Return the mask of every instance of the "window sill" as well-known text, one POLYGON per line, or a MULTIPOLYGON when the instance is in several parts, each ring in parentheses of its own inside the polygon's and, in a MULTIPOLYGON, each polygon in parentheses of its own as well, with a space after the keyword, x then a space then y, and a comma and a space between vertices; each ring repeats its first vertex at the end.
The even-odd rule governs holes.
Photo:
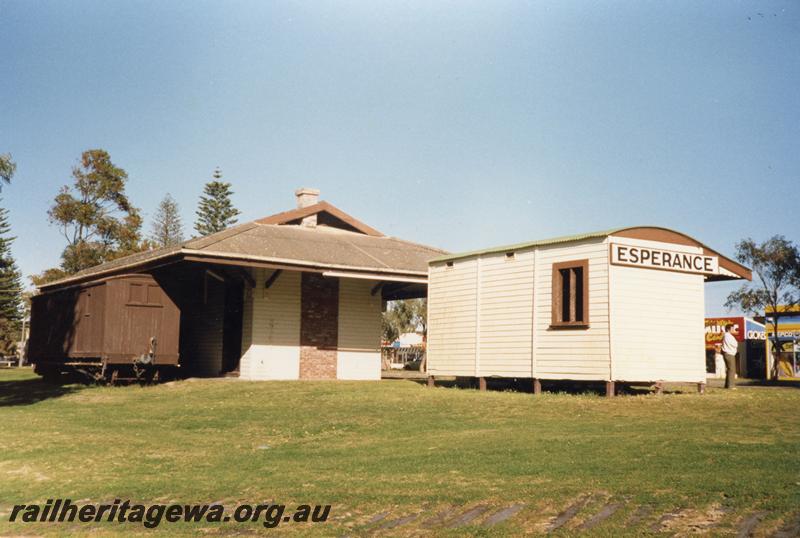
POLYGON ((564 323, 560 324, 551 324, 549 327, 550 330, 584 330, 589 328, 591 326, 587 323, 564 323))

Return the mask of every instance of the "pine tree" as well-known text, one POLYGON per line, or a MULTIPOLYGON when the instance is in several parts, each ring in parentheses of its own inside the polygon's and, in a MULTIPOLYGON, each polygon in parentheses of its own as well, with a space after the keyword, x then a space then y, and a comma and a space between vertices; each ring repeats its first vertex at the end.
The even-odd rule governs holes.
POLYGON ((0 206, 0 354, 7 355, 13 353, 19 336, 18 331, 22 313, 22 290, 21 275, 11 252, 11 245, 15 238, 10 236, 10 226, 8 222, 8 210, 0 206))
MULTIPOLYGON (((0 180, 6 184, 10 183, 16 169, 16 165, 12 158, 10 154, 2 154, 0 157, 0 180)), ((2 187, 2 183, 0 183, 0 190, 2 187)))
POLYGON ((196 213, 197 217, 194 228, 200 235, 205 236, 221 231, 236 223, 240 211, 234 207, 230 199, 232 192, 230 183, 220 181, 222 174, 218 167, 213 174, 214 180, 206 184, 196 213))
POLYGON ((184 239, 183 234, 183 228, 180 216, 177 202, 172 198, 170 194, 167 194, 160 203, 152 223, 151 235, 151 239, 157 246, 164 247, 181 243, 184 239))

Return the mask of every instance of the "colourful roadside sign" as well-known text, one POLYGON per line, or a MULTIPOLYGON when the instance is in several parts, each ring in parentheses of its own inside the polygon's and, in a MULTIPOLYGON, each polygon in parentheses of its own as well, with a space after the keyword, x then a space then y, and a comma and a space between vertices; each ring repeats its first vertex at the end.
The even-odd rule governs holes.
POLYGON ((745 318, 745 340, 766 340, 766 334, 765 325, 757 322, 751 319, 745 318))
POLYGON ((746 336, 746 323, 744 317, 719 317, 715 318, 705 318, 705 345, 706 349, 714 349, 715 346, 722 343, 723 335, 725 331, 725 327, 729 324, 733 325, 732 333, 739 342, 744 341, 746 336))
MULTIPOLYGON (((778 337, 795 338, 800 338, 800 314, 796 315, 781 315, 778 319, 778 337)), ((766 323, 766 333, 771 336, 774 332, 771 321, 766 323)))

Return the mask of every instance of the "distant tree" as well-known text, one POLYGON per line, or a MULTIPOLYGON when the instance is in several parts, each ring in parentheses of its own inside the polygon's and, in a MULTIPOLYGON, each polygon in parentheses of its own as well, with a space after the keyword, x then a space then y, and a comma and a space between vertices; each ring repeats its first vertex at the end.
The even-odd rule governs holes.
POLYGON ((30 275, 29 278, 33 285, 37 287, 71 275, 72 274, 58 267, 54 268, 49 268, 36 275, 30 275))
POLYGON ((404 323, 398 319, 397 311, 396 313, 393 308, 389 307, 382 313, 382 339, 390 344, 396 340, 402 332, 400 328, 404 323))
POLYGON ((20 272, 11 251, 11 244, 15 238, 10 235, 10 226, 8 222, 8 210, 0 207, 0 354, 9 355, 14 353, 19 336, 20 321, 23 315, 22 281, 20 272))
POLYGON ((194 228, 200 235, 205 236, 221 231, 236 223, 240 211, 233 206, 230 198, 233 193, 230 183, 219 181, 222 177, 221 171, 217 168, 213 174, 214 180, 206 184, 196 212, 197 218, 194 228))
POLYGON ((427 329, 427 300, 423 299, 393 301, 383 314, 382 323, 384 340, 392 342, 398 338, 402 333, 421 331, 425 336, 427 329))
MULTIPOLYGON (((11 246, 15 238, 10 235, 11 229, 8 220, 8 210, 0 206, 0 354, 7 355, 14 353, 19 336, 18 332, 20 321, 23 315, 23 303, 21 275, 11 251, 11 246)), ((0 155, 0 178, 6 185, 10 183, 17 165, 12 161, 10 154, 0 155)))
POLYGON ((800 281, 800 252, 797 247, 783 236, 777 235, 760 244, 749 238, 736 244, 736 258, 744 264, 750 266, 755 274, 755 282, 744 285, 729 295, 725 304, 729 308, 738 307, 753 315, 769 315, 773 339, 772 345, 774 357, 771 377, 776 378, 778 374, 778 353, 780 349, 778 337, 779 316, 768 313, 778 314, 784 308, 790 309, 800 304, 800 291, 797 286, 800 281))
POLYGON ((163 247, 169 246, 183 242, 183 228, 178 205, 171 195, 167 194, 160 203, 153 219, 151 231, 151 240, 156 246, 163 247))
POLYGON ((87 150, 82 154, 80 165, 72 168, 73 185, 61 189, 48 213, 50 222, 59 227, 68 244, 63 252, 60 270, 48 270, 36 277, 39 282, 55 275, 70 274, 121 256, 147 249, 151 245, 142 241, 140 231, 142 222, 138 209, 131 204, 125 192, 125 188, 128 177, 126 172, 112 163, 109 154, 101 149, 87 150))
POLYGON ((423 337, 427 337, 427 299, 414 299, 409 301, 413 314, 413 319, 418 331, 422 333, 423 337))
MULTIPOLYGON (((382 317, 382 336, 383 340, 391 343, 398 339, 402 334, 410 332, 422 332, 424 340, 427 333, 427 299, 422 299, 397 300, 389 304, 382 317)), ((425 371, 426 365, 426 355, 423 355, 423 360, 419 370, 425 371)), ((383 368, 388 368, 388 364, 384 364, 383 368)), ((384 356, 384 361, 389 360, 384 356)))
MULTIPOLYGON (((9 184, 16 170, 16 163, 12 159, 11 154, 2 154, 0 157, 0 179, 4 183, 9 184)), ((2 186, 0 182, 0 190, 2 186)))

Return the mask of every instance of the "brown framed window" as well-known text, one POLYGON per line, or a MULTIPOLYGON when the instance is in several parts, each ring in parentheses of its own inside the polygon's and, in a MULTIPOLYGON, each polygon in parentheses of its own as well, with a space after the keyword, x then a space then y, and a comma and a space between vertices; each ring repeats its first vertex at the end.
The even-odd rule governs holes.
POLYGON ((589 327, 588 260, 584 259, 557 263, 553 264, 552 277, 552 318, 551 327, 561 329, 584 329, 589 327))

